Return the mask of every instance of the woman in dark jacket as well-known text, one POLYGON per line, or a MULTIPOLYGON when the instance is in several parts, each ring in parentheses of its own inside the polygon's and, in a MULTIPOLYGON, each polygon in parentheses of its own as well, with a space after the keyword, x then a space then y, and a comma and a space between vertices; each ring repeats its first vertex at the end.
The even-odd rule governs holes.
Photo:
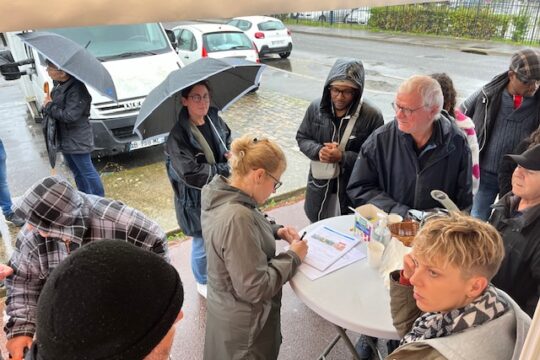
POLYGON ((59 148, 68 166, 73 173, 78 190, 88 194, 104 196, 104 189, 100 177, 91 160, 91 153, 94 147, 94 140, 92 128, 89 122, 90 107, 92 99, 85 85, 67 73, 59 69, 47 60, 47 71, 55 85, 50 95, 45 96, 43 114, 56 120, 59 148))
POLYGON ((180 112, 178 121, 170 132, 166 145, 166 162, 167 172, 174 191, 175 208, 178 223, 183 232, 193 238, 191 260, 192 270, 197 283, 197 289, 202 296, 206 297, 207 270, 206 255, 201 228, 201 189, 217 174, 227 177, 229 173, 229 166, 227 161, 231 139, 230 129, 218 114, 218 110, 210 105, 211 90, 206 82, 201 82, 183 90, 181 100, 183 107, 180 112))

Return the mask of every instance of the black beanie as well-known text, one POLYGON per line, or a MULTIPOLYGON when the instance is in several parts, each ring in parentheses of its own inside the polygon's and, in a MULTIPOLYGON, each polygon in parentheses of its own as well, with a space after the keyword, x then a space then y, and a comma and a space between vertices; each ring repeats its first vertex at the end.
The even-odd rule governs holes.
POLYGON ((36 342, 39 355, 46 360, 142 360, 157 346, 170 329, 179 314, 183 301, 183 287, 178 273, 173 266, 157 255, 120 240, 101 240, 81 247, 68 257, 51 273, 42 290, 38 303, 36 342))

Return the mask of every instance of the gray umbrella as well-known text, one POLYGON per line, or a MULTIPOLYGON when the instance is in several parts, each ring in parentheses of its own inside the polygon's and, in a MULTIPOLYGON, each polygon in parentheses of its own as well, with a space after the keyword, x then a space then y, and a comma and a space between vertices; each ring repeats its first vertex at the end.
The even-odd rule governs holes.
POLYGON ((182 106, 180 102, 181 91, 190 86, 204 80, 208 81, 211 92, 211 105, 222 111, 245 94, 258 86, 263 66, 249 61, 231 58, 218 59, 210 58, 202 58, 180 69, 171 72, 166 79, 150 92, 143 103, 136 121, 134 131, 143 139, 154 137, 169 133, 177 120, 177 116, 182 106))
POLYGON ((93 55, 84 48, 75 42, 58 34, 46 32, 29 32, 27 33, 18 34, 22 41, 36 50, 60 69, 90 86, 103 95, 115 101, 118 101, 116 90, 112 79, 108 71, 93 55))

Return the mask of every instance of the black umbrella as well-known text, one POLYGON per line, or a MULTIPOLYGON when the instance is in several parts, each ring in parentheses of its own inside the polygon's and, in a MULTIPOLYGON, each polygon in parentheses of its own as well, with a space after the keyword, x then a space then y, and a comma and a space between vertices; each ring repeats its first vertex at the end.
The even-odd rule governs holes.
POLYGON ((17 34, 23 42, 35 49, 60 69, 71 75, 90 86, 103 95, 115 101, 118 101, 116 90, 112 78, 107 70, 100 61, 84 48, 75 42, 58 34, 46 32, 29 32, 27 33, 17 34))
POLYGON ((44 115, 43 119, 42 124, 43 133, 45 138, 46 147, 51 168, 55 169, 57 155, 58 141, 58 136, 56 126, 56 120, 48 115, 44 115))
POLYGON ((182 106, 179 98, 182 90, 201 81, 206 80, 211 90, 211 105, 222 111, 245 94, 258 86, 263 66, 249 61, 231 58, 218 59, 210 58, 202 58, 180 69, 171 72, 166 79, 150 92, 143 103, 136 121, 134 131, 143 139, 154 137, 169 133, 177 120, 177 114, 182 106))

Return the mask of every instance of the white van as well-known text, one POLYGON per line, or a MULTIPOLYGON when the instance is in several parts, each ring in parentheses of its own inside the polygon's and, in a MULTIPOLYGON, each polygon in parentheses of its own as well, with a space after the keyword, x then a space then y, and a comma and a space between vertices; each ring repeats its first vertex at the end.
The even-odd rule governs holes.
MULTIPOLYGON (((170 72, 184 66, 160 23, 142 24, 45 29, 44 31, 57 33, 76 42, 84 47, 103 63, 111 75, 117 91, 118 103, 103 96, 90 87, 88 89, 92 97, 92 104, 90 112, 90 122, 93 128, 95 145, 94 156, 103 156, 112 155, 164 142, 166 134, 162 137, 141 141, 133 132, 134 124, 141 105, 148 93, 164 79, 170 72)), ((48 82, 51 89, 53 84, 47 73, 43 57, 34 50, 21 42, 16 33, 7 33, 7 40, 13 59, 17 62, 29 59, 29 64, 19 66, 19 70, 26 73, 20 80, 31 114, 39 120, 44 96, 44 83, 48 82)))

